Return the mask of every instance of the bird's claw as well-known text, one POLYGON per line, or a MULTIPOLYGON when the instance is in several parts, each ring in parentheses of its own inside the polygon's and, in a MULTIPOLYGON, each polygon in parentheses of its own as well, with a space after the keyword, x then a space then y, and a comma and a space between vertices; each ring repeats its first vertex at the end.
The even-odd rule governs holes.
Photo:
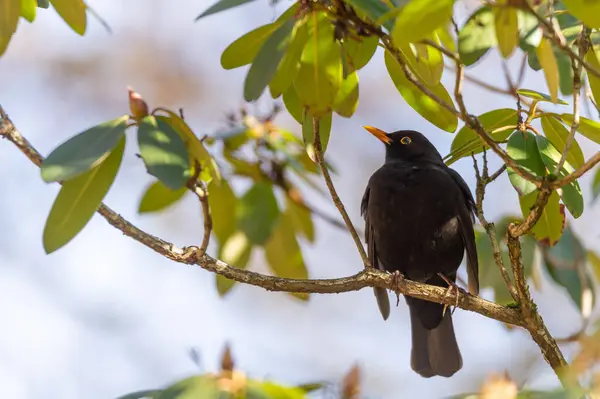
MULTIPOLYGON (((450 280, 444 275, 442 273, 438 273, 439 276, 448 284, 448 288, 446 292, 445 296, 449 296, 453 289, 454 291, 455 289, 456 302, 453 309, 451 311, 451 315, 453 314, 458 306, 459 302, 459 292, 462 291, 464 292, 458 285, 450 280)), ((443 309, 443 313, 444 315, 447 309, 449 305, 445 304, 443 309)))
POLYGON ((397 299, 396 307, 397 306, 399 305, 399 300, 400 296, 399 292, 401 287, 404 280, 404 276, 397 270, 392 273, 392 282, 397 299))

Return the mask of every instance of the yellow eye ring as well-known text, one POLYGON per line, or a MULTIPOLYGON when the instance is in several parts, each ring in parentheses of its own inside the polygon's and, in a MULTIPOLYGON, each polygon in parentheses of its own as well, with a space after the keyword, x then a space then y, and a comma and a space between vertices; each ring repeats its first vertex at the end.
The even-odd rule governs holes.
POLYGON ((411 141, 413 141, 409 138, 411 137, 406 136, 402 137, 400 141, 402 143, 400 144, 406 145, 411 144, 411 141))

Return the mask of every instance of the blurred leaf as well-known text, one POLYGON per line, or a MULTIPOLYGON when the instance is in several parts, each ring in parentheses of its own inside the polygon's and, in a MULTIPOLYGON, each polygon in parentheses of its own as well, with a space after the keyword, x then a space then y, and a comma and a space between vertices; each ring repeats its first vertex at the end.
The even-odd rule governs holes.
POLYGON ((210 7, 195 19, 197 21, 202 18, 207 16, 227 10, 251 2, 255 0, 220 0, 215 4, 210 7))
POLYGON ((520 10, 517 10, 519 33, 519 47, 526 52, 532 52, 538 47, 543 35, 542 31, 536 18, 528 12, 520 10))
POLYGON ((592 250, 588 250, 587 253, 587 261, 591 263, 592 269, 596 278, 597 281, 600 282, 600 257, 596 252, 592 250))
MULTIPOLYGON (((422 43, 416 43, 414 44, 406 43, 398 47, 411 69, 423 82, 429 86, 435 86, 439 84, 442 76, 444 67, 443 58, 441 52, 435 48, 422 43)), ((427 38, 440 45, 439 41, 435 35, 431 35, 427 38)))
POLYGON ((221 64, 224 69, 233 69, 244 65, 249 64, 253 61, 262 45, 269 36, 279 27, 279 23, 273 23, 261 26, 249 32, 237 39, 224 50, 221 56, 221 64))
MULTIPOLYGON (((542 115, 540 119, 543 131, 547 139, 562 153, 566 145, 566 141, 569 134, 569 131, 558 119, 551 115, 542 115)), ((577 141, 573 140, 571 148, 566 159, 570 164, 577 168, 583 165, 585 161, 583 153, 577 141)))
POLYGON ((49 8, 49 4, 50 4, 49 0, 37 0, 37 3, 38 7, 46 9, 49 8))
MULTIPOLYGON (((473 154, 477 154, 482 152, 484 148, 489 148, 476 132, 465 124, 457 133, 452 143, 450 153, 444 157, 448 166, 461 158, 473 154)), ((513 126, 516 130, 518 111, 511 109, 503 108, 481 114, 478 118, 484 129, 497 141, 505 141, 515 129, 510 129, 495 133, 493 130, 507 126, 513 126)))
POLYGON ((41 175, 43 180, 47 182, 51 182, 68 180, 90 170, 105 160, 120 141, 124 134, 127 127, 128 116, 124 116, 105 122, 84 131, 69 139, 60 145, 42 162, 41 169, 41 175))
MULTIPOLYGON (((372 21, 376 21, 391 9, 382 1, 374 0, 348 0, 347 3, 352 6, 365 13, 372 21)), ((389 29, 393 25, 389 22, 383 25, 389 29)))
POLYGON ((303 109, 297 94, 295 87, 292 84, 283 94, 283 101, 286 108, 290 114, 298 123, 303 124, 303 109))
POLYGON ((162 391, 155 399, 196 399, 200 398, 205 399, 220 399, 221 392, 216 381, 212 378, 205 376, 193 376, 180 381, 162 391))
MULTIPOLYGON (((598 54, 595 49, 594 46, 590 46, 585 56, 585 61, 592 67, 597 71, 600 71, 600 62, 598 58, 598 54)), ((591 91, 596 102, 596 103, 600 102, 600 79, 594 75, 590 73, 587 74, 591 91)))
POLYGON ((313 383, 308 383, 302 384, 297 387, 307 393, 313 392, 322 389, 325 384, 322 382, 311 382, 313 383))
POLYGON ((561 99, 557 99, 555 103, 549 95, 532 90, 528 89, 518 89, 517 92, 521 96, 533 99, 539 102, 548 102, 565 105, 568 105, 568 103, 561 99))
POLYGON ((274 194, 272 185, 268 182, 264 181, 259 181, 250 188, 238 202, 236 212, 239 227, 246 235, 251 242, 257 245, 263 245, 271 235, 271 233, 280 215, 277 202, 274 194))
MULTIPOLYGON (((453 132, 457 129, 458 121, 457 116, 447 110, 426 95, 417 87, 407 79, 400 65, 386 49, 385 56, 385 63, 389 74, 396 87, 406 102, 418 113, 427 120, 439 128, 448 132, 453 132)), ((452 99, 441 83, 435 86, 429 87, 432 92, 449 104, 453 104, 452 99)))
POLYGON ((138 211, 140 214, 160 211, 172 205, 182 198, 187 191, 185 186, 177 190, 173 190, 163 185, 160 181, 156 181, 148 187, 141 200, 139 206, 138 211))
POLYGON ((457 53, 457 46, 454 38, 450 32, 449 23, 438 28, 436 32, 438 39, 445 48, 453 52, 457 53))
POLYGON ((536 54, 543 70, 552 101, 557 104, 558 100, 559 76, 557 63, 551 43, 548 39, 542 38, 540 44, 536 49, 536 54))
MULTIPOLYGON (((530 132, 515 131, 510 137, 507 144, 507 152, 510 157, 513 158, 518 165, 535 176, 541 177, 545 176, 545 166, 540 156, 536 142, 536 137, 530 132)), ((537 188, 535 184, 523 178, 515 171, 511 168, 507 167, 508 176, 512 184, 520 197, 534 192, 537 188)))
POLYGON ((391 35, 395 43, 411 43, 419 41, 426 37, 445 23, 449 22, 452 16, 454 0, 419 0, 417 1, 409 1, 403 8, 395 22, 391 35))
MULTIPOLYGON (((573 181, 573 182, 563 187, 561 196, 563 202, 573 217, 578 218, 583 213, 584 205, 583 197, 578 181, 573 181)), ((536 136, 535 138, 539 152, 543 162, 551 173, 553 173, 562 155, 550 142, 549 140, 542 136, 536 136)), ((564 177, 574 171, 573 167, 566 161, 560 171, 560 177, 564 177)))
POLYGON ((248 388, 247 399, 307 399, 305 393, 302 389, 295 387, 285 387, 269 381, 262 382, 256 381, 249 381, 248 388))
POLYGON ((596 199, 600 193, 600 168, 598 168, 595 173, 594 176, 592 184, 592 202, 596 200, 596 199))
MULTIPOLYGON (((600 145, 600 123, 581 116, 580 117, 579 125, 577 131, 579 132, 589 139, 600 145)), ((572 124, 573 118, 572 114, 563 113, 557 116, 565 122, 569 126, 572 124)))
MULTIPOLYGON (((266 258, 271 269, 276 276, 289 278, 304 279, 308 279, 308 272, 305 265, 300 247, 295 237, 293 223, 289 214, 285 213, 280 216, 280 218, 271 236, 265 246, 265 252, 266 258)), ((303 300, 308 300, 308 294, 302 293, 293 293, 293 295, 303 300)))
POLYGON ((0 3, 0 56, 4 53, 12 36, 16 30, 19 20, 19 16, 21 12, 21 5, 20 0, 3 0, 0 3))
POLYGON ((513 53, 519 41, 518 22, 517 9, 508 6, 506 0, 493 9, 495 31, 499 49, 501 54, 505 58, 509 58, 513 53))
POLYGON ((297 23, 294 28, 290 43, 283 58, 280 63, 274 76, 269 84, 270 91, 272 98, 277 98, 292 85, 299 69, 299 64, 304 47, 308 39, 308 27, 306 23, 297 23))
POLYGON ((177 131, 169 124, 164 121, 153 116, 147 116, 140 121, 138 125, 138 143, 141 156, 150 174, 156 177, 166 186, 174 190, 181 188, 191 176, 189 157, 184 141, 180 137, 177 131))
MULTIPOLYGON (((313 118, 307 111, 304 116, 304 120, 302 126, 303 139, 307 153, 312 161, 316 163, 317 161, 314 151, 314 131, 313 118)), ((323 154, 325 154, 329 140, 332 122, 332 114, 330 113, 320 118, 319 129, 319 135, 323 154)))
POLYGON ((226 180, 222 180, 220 184, 214 181, 208 185, 208 199, 213 225, 212 231, 220 244, 223 245, 236 230, 236 222, 235 211, 237 204, 237 198, 226 180))
POLYGON ((600 1, 578 0, 563 0, 564 4, 570 13, 582 21, 590 28, 600 28, 600 1))
MULTIPOLYGON (((37 4, 36 0, 21 0, 21 8, 20 15, 24 17, 27 21, 32 22, 35 20, 37 8, 37 4)), ((4 23, 0 22, 0 26, 4 23)), ((0 34, 1 37, 3 35, 1 34, 0 34)))
POLYGON ((360 41, 351 37, 342 43, 342 50, 349 68, 349 74, 364 67, 369 62, 376 51, 379 40, 377 36, 370 36, 368 37, 361 37, 360 41))
POLYGON ((290 39, 290 35, 293 29, 295 21, 293 19, 289 19, 272 33, 265 41, 260 48, 247 73, 244 85, 244 98, 248 102, 257 100, 262 94, 275 74, 280 63, 289 45, 290 39))
POLYGON ((353 72, 343 79, 340 87, 336 95, 333 110, 339 115, 348 118, 354 114, 358 103, 359 95, 359 82, 357 73, 353 72))
POLYGON ((111 153, 100 163, 87 172, 65 182, 61 188, 54 202, 45 225, 43 235, 43 243, 46 253, 50 254, 69 242, 84 228, 98 208, 113 182, 120 166, 125 146, 125 136, 123 135, 111 153))
MULTIPOLYGON (((565 222, 565 218, 564 205, 559 203, 559 197, 556 191, 553 191, 549 198, 547 205, 546 205, 540 218, 531 231, 534 236, 542 245, 551 246, 555 245, 560 238, 562 234, 565 222)), ((519 197, 521 210, 524 217, 526 218, 537 199, 538 190, 525 196, 519 197)))
MULTIPOLYGON (((246 269, 252 253, 252 245, 243 232, 238 231, 229 237, 220 247, 218 253, 218 258, 224 262, 241 269, 246 269)), ((236 282, 218 274, 215 274, 217 290, 220 296, 224 296, 229 292, 236 282)))
POLYGON ((115 399, 139 399, 148 398, 152 399, 158 396, 162 391, 160 390, 142 390, 144 391, 139 391, 124 395, 117 398, 115 399))
POLYGON ((50 0, 51 3, 60 16, 72 29, 74 31, 80 35, 84 35, 86 30, 87 20, 86 10, 87 8, 83 0, 50 0))
POLYGON ((518 387, 516 383, 508 377, 508 373, 504 375, 500 374, 491 374, 486 380, 483 385, 479 395, 480 399, 517 399, 518 387))
POLYGON ((315 236, 314 226, 311 212, 307 208, 303 207, 292 200, 288 197, 286 200, 286 209, 285 213, 289 215, 295 232, 302 235, 310 242, 314 242, 315 236))
POLYGON ((494 26, 494 15, 492 11, 489 7, 485 6, 480 8, 473 14, 469 18, 459 32, 458 41, 458 47, 460 58, 466 66, 472 65, 484 56, 488 52, 490 48, 497 45, 497 41, 494 26))
POLYGON ((559 76, 559 85, 560 93, 565 96, 571 96, 573 91, 573 74, 571 62, 569 55, 553 47, 554 52, 557 63, 559 76))

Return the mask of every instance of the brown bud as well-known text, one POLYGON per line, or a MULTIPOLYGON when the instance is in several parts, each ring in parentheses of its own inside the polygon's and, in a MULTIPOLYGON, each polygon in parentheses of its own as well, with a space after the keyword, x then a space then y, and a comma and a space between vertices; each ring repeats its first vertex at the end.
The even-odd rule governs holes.
POLYGON ((230 348, 229 344, 226 344, 224 352, 221 359, 221 369, 224 371, 233 371, 234 367, 234 362, 232 357, 230 348))
POLYGON ((349 371, 344 378, 342 385, 342 392, 341 399, 358 399, 360 392, 360 370, 358 365, 354 365, 349 371))
POLYGON ((139 120, 143 118, 148 115, 148 106, 139 93, 135 92, 132 88, 128 87, 129 99, 129 105, 132 116, 135 120, 139 120))

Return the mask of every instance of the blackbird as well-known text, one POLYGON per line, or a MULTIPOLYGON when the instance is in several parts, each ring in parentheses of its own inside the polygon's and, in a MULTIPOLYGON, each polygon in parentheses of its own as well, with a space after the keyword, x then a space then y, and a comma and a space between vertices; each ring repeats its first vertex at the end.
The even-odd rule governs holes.
MULTIPOLYGON (((410 130, 401 130, 389 134, 371 126, 364 126, 368 131, 386 144, 385 163, 371 176, 361 202, 361 212, 365 220, 365 235, 369 260, 374 268, 393 273, 398 272, 407 279, 438 286, 459 289, 455 284, 457 271, 462 261, 466 249, 469 293, 476 295, 479 291, 478 272, 478 263, 473 225, 474 221, 475 203, 468 186, 459 174, 445 165, 439 153, 431 142, 419 132, 410 130)), ((412 342, 411 357, 411 368, 423 377, 441 376, 449 377, 462 368, 462 357, 456 341, 451 314, 440 304, 405 296, 410 313, 412 342)), ((374 288, 379 308, 385 321, 389 316, 390 306, 386 288, 374 288)))

